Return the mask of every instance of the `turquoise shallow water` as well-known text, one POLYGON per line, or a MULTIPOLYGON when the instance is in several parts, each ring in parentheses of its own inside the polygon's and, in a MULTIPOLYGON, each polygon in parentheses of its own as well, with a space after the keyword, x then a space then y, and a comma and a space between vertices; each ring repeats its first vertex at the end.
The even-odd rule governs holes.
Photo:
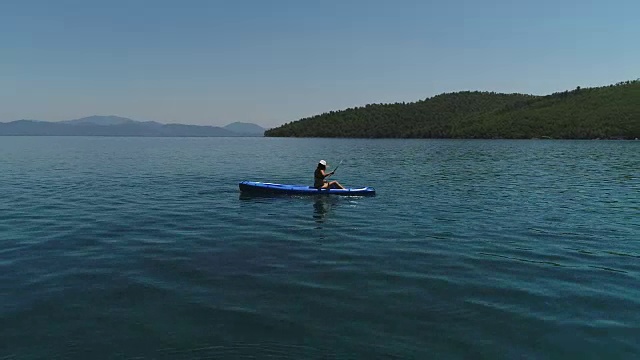
POLYGON ((640 352, 640 142, 582 141, 355 140, 351 139, 0 137, 0 359, 190 359, 287 358, 297 359, 552 358, 638 358, 640 352), (378 195, 368 198, 312 197, 245 197, 239 195, 237 182, 245 180, 309 184, 315 164, 322 157, 334 165, 344 160, 335 177, 347 186, 375 186, 378 195))

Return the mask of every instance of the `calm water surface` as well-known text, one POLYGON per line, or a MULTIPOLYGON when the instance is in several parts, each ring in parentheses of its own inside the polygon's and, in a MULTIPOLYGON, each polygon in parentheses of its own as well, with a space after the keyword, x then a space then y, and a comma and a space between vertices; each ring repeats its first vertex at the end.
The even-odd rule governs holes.
POLYGON ((350 139, 0 137, 0 359, 223 359, 262 358, 323 359, 527 358, 640 358, 640 141, 577 141, 354 140, 350 139), (331 168, 344 159, 335 178, 348 186, 374 186, 378 195, 366 198, 314 197, 244 197, 239 194, 237 183, 244 180, 310 184, 317 160, 328 159, 331 168))

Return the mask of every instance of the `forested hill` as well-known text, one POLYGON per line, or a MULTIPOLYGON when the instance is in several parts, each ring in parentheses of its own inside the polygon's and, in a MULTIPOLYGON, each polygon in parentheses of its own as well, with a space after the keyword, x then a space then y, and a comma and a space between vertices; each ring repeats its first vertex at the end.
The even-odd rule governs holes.
POLYGON ((372 138, 554 138, 575 139, 618 138, 631 139, 640 138, 640 79, 597 88, 578 88, 545 96, 538 96, 519 94, 504 94, 489 92, 466 92, 448 93, 412 103, 377 104, 326 113, 289 123, 265 132, 265 136, 280 137, 339 137, 372 138))

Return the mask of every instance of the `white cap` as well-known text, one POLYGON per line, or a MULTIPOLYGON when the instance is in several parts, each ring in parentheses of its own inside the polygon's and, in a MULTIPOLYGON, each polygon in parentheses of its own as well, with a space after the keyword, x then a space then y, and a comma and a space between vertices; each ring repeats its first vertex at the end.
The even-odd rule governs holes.
POLYGON ((324 166, 328 165, 327 164, 325 160, 320 160, 319 163, 320 164, 324 166))

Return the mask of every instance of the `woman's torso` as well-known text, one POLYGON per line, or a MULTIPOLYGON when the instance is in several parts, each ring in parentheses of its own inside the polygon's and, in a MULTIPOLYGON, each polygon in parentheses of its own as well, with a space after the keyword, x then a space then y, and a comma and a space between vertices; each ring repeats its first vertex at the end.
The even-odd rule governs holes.
POLYGON ((314 173, 314 187, 319 188, 317 187, 322 187, 324 184, 324 176, 321 169, 317 167, 314 173))

